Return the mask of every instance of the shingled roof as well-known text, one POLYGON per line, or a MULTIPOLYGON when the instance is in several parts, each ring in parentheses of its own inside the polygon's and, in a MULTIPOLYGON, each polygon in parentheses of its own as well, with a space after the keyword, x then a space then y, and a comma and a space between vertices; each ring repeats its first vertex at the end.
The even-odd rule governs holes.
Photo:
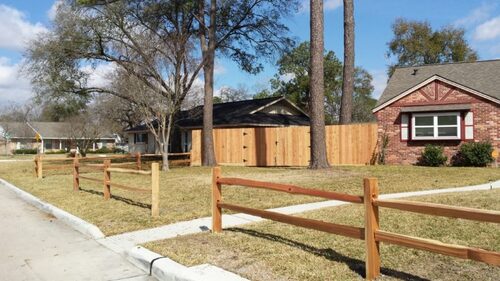
MULTIPOLYGON (((286 103, 290 106, 300 111, 295 105, 283 97, 271 97, 273 98, 256 99, 214 104, 213 111, 213 124, 218 127, 245 126, 281 126, 304 125, 309 125, 309 117, 304 113, 297 115, 269 114, 258 111, 267 106, 281 101, 286 103)), ((203 126, 203 106, 198 106, 190 110, 182 112, 176 124, 181 127, 197 128, 203 126)))
POLYGON ((381 109, 380 106, 388 102, 410 89, 434 76, 440 77, 481 93, 490 98, 500 101, 500 60, 486 60, 488 61, 466 62, 416 66, 397 68, 391 77, 386 88, 379 99, 375 109, 381 109))
MULTIPOLYGON (((305 126, 309 125, 309 117, 297 107, 284 97, 272 97, 270 98, 245 100, 241 101, 230 102, 214 104, 213 109, 213 123, 214 127, 256 127, 260 126, 264 127, 281 126, 305 126), (280 102, 282 102, 302 113, 299 115, 271 114, 260 112, 261 109, 280 102)), ((189 110, 181 111, 176 120, 176 126, 184 128, 201 128, 203 125, 203 106, 198 106, 189 110)), ((146 125, 139 125, 127 130, 128 132, 139 131, 147 131, 146 125)))
MULTIPOLYGON (((72 125, 70 123, 60 122, 30 122, 29 124, 45 139, 63 139, 70 138, 68 133, 68 129, 72 125)), ((0 122, 0 126, 4 130, 8 132, 11 138, 31 139, 35 138, 35 132, 28 126, 26 122, 0 122)), ((114 138, 110 132, 101 136, 102 139, 112 139, 114 138)))

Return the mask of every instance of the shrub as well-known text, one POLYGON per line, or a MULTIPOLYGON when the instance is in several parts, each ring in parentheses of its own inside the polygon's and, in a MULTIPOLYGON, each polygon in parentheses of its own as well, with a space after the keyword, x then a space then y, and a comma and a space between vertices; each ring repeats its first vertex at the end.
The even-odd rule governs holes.
POLYGON ((114 153, 124 154, 127 153, 124 149, 120 148, 114 148, 114 153))
POLYGON ((38 150, 36 149, 16 149, 11 151, 13 152, 11 153, 16 154, 37 154, 38 150))
POLYGON ((383 165, 385 165, 385 160, 386 152, 389 142, 389 137, 384 131, 384 133, 382 136, 381 143, 382 141, 381 146, 378 159, 378 164, 383 165))
POLYGON ((87 149, 87 153, 90 154, 101 154, 118 153, 124 153, 126 152, 122 149, 118 148, 111 148, 103 147, 99 149, 94 150, 96 151, 88 150, 87 149))
POLYGON ((445 164, 447 160, 447 157, 443 155, 443 151, 444 151, 443 147, 429 144, 425 148, 421 155, 419 162, 419 165, 436 167, 441 166, 445 164))
POLYGON ((102 148, 97 149, 94 151, 90 149, 88 150, 87 151, 88 154, 104 154, 113 153, 113 150, 106 147, 102 147, 102 148))
POLYGON ((454 158, 453 165, 460 166, 464 166, 483 167, 489 164, 494 161, 494 158, 492 157, 493 147, 491 143, 487 142, 472 142, 468 143, 461 145, 458 153, 454 158))

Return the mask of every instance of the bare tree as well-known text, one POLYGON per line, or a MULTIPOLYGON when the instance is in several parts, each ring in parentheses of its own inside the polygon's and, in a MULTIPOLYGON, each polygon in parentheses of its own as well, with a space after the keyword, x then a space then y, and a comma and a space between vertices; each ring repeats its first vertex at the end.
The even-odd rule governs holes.
POLYGON ((8 122, 4 121, 0 121, 0 143, 3 143, 5 155, 9 155, 9 148, 8 150, 10 140, 12 136, 12 131, 11 124, 8 122))
POLYGON ((143 115, 150 119, 144 122, 155 122, 150 128, 161 151, 163 158, 163 170, 168 170, 168 146, 174 118, 202 68, 204 63, 194 55, 196 50, 193 41, 197 33, 193 27, 197 8, 188 1, 150 1, 131 0, 83 6, 67 3, 60 6, 51 32, 40 37, 32 43, 26 57, 25 72, 29 74, 39 97, 57 98, 78 97, 84 98, 91 97, 95 94, 110 94, 120 98, 141 109, 143 115), (84 69, 103 65, 112 66, 134 84, 140 84, 140 96, 127 95, 115 90, 107 85, 94 85, 90 79, 92 72, 84 69))
POLYGON ((38 109, 33 102, 30 101, 22 104, 11 103, 5 106, 1 110, 0 117, 0 121, 8 122, 23 122, 30 121, 38 119, 39 115, 38 109))
POLYGON ((355 45, 354 16, 354 0, 344 0, 344 55, 343 78, 343 83, 341 104, 340 117, 340 124, 346 124, 351 123, 352 119, 354 86, 355 64, 354 60, 355 56, 354 43, 355 45))
POLYGON ((250 98, 250 95, 247 87, 243 84, 238 84, 237 88, 225 87, 221 87, 219 97, 221 102, 232 102, 244 100, 250 98))
POLYGON ((310 105, 311 139, 311 156, 310 169, 319 169, 329 167, 326 150, 325 129, 324 102, 324 69, 323 65, 324 41, 324 27, 323 0, 310 0, 310 34, 311 38, 310 49, 310 70, 309 74, 310 78, 310 105))
POLYGON ((66 120, 66 125, 64 129, 65 130, 71 144, 76 148, 78 148, 78 152, 85 157, 90 148, 92 148, 95 143, 107 133, 107 129, 102 122, 100 118, 96 118, 96 114, 91 111, 87 111, 81 113, 78 115, 73 116, 66 120))

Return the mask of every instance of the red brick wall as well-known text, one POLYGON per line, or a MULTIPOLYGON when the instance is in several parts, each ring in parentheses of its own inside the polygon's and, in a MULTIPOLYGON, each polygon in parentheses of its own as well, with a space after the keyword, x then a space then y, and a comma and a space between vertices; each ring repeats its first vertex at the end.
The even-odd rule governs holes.
POLYGON ((500 105, 451 86, 439 81, 434 81, 375 113, 378 123, 378 131, 379 141, 385 133, 389 138, 389 143, 386 152, 386 164, 416 164, 426 144, 432 144, 444 146, 444 151, 449 160, 457 152, 458 148, 464 141, 458 140, 443 141, 415 140, 402 141, 400 130, 400 113, 401 107, 423 105, 450 104, 470 104, 474 120, 474 141, 490 141, 500 152, 500 105))

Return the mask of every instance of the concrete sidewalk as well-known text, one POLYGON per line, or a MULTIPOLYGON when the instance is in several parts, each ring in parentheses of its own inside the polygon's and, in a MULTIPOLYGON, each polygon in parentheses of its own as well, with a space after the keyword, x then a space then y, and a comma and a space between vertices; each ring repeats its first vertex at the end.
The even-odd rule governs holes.
POLYGON ((156 280, 130 263, 123 257, 93 240, 74 230, 65 224, 19 199, 15 194, 4 188, 0 188, 0 279, 13 281, 24 280, 120 280, 136 281, 156 280))

